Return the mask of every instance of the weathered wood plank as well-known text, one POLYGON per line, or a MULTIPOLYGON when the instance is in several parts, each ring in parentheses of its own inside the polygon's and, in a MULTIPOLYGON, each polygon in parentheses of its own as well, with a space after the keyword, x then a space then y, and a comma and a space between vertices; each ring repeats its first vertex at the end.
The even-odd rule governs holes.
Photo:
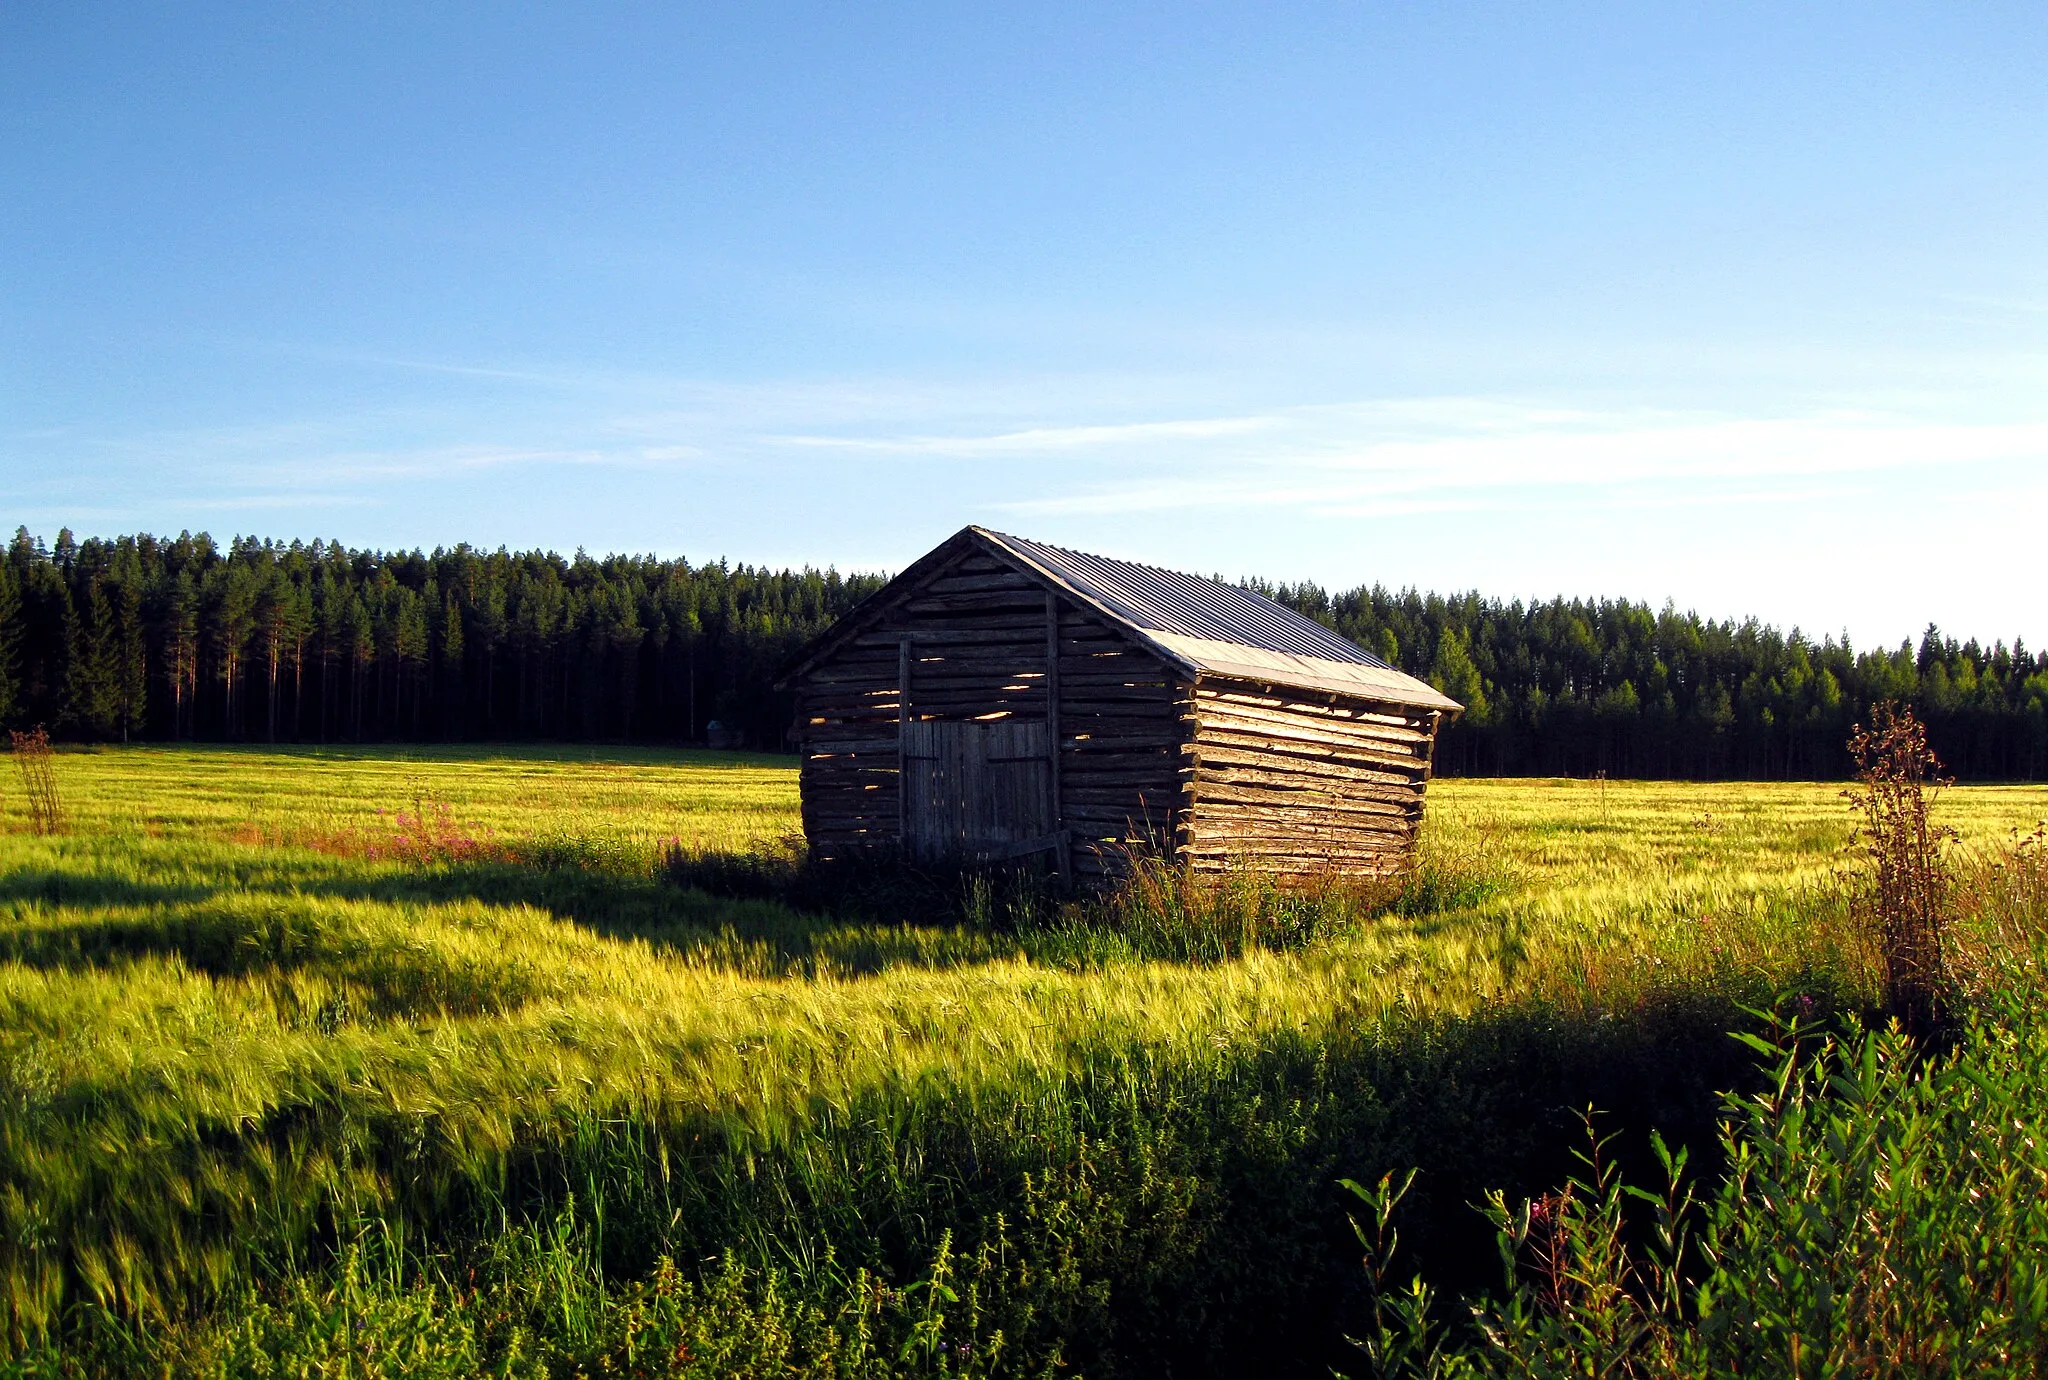
POLYGON ((1322 710, 1341 704, 1346 715, 1354 722, 1375 722, 1389 727, 1415 729, 1420 725, 1418 715, 1399 707, 1368 700, 1337 700, 1335 696, 1320 707, 1304 699, 1296 692, 1283 690, 1263 691, 1248 683, 1215 680, 1205 676, 1198 686, 1197 699, 1212 698, 1224 703, 1249 705, 1284 710, 1291 706, 1322 710))
POLYGON ((1205 780, 1200 783, 1198 814, 1240 807, 1254 807, 1298 811, 1311 815, 1327 811, 1408 817, 1421 811, 1424 798, 1418 790, 1411 800, 1375 798, 1359 794, 1277 788, 1264 783, 1229 783, 1205 780))
POLYGON ((1370 742, 1413 752, 1427 751, 1430 736, 1425 732, 1367 721, 1318 716, 1242 705, 1222 705, 1212 699, 1196 697, 1196 713, 1203 723, 1238 731, 1259 731, 1292 736, 1312 735, 1338 741, 1370 742))
POLYGON ((1426 762, 1418 756, 1401 750, 1368 748, 1360 744, 1332 742, 1326 739, 1275 735, 1252 731, 1221 729, 1209 724, 1199 724, 1194 741, 1204 749, 1237 749, 1250 753, 1268 756, 1276 761, 1323 760, 1393 771, 1411 771, 1419 774, 1426 769, 1426 762))
POLYGON ((1262 750, 1197 738, 1196 743, 1203 764, 1276 772, 1290 772, 1304 775, 1382 782, 1407 786, 1421 780, 1423 764, 1412 760, 1397 762, 1362 762, 1353 755, 1300 751, 1262 750))

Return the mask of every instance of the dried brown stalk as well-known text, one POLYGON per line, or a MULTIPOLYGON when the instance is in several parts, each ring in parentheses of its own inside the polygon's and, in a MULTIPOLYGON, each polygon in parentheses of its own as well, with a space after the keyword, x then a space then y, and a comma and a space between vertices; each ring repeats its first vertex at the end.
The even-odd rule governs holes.
POLYGON ((1884 963, 1887 1011, 1910 1033, 1923 1039, 1939 1036, 1949 1025, 1953 984, 1948 952, 1954 905, 1952 881, 1944 849, 1955 833, 1931 821, 1931 809, 1940 789, 1949 784, 1926 740, 1925 729, 1908 707, 1883 702, 1873 708, 1871 725, 1855 727, 1848 745, 1857 765, 1858 788, 1844 793, 1863 820, 1856 839, 1871 869, 1868 889, 1858 900, 1859 917, 1872 933, 1884 963))
POLYGON ((12 731, 10 735, 12 752, 28 804, 31 827, 36 834, 47 835, 57 832, 62 823, 62 814, 55 773, 53 755, 46 730, 40 727, 28 732, 12 731))

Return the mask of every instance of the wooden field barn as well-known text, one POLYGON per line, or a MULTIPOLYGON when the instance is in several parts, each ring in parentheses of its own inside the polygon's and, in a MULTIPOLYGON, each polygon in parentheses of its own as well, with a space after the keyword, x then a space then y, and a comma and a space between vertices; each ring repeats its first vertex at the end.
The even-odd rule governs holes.
POLYGON ((803 825, 813 854, 826 859, 883 851, 926 861, 1042 859, 1085 881, 1112 869, 1127 844, 1150 844, 1207 871, 1235 865, 1287 873, 1389 871, 1408 852, 1421 817, 1437 728, 1460 705, 1316 623, 1261 595, 1211 580, 1073 552, 971 526, 944 542, 843 618, 793 666, 783 683, 796 692, 803 825))

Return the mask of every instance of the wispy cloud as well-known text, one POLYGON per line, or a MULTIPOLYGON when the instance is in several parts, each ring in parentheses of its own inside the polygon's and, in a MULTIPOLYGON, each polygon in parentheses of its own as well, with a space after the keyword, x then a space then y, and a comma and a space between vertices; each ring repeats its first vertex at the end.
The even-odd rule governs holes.
POLYGON ((1041 427, 983 435, 948 436, 870 437, 818 435, 766 436, 764 442, 804 448, 848 449, 877 454, 934 455, 973 458, 988 456, 1044 455, 1120 446, 1148 446, 1163 442, 1207 441, 1249 435, 1273 428, 1281 419, 1269 416, 1248 416, 1056 427, 1041 427))
MULTIPOLYGON (((850 380, 748 384, 607 378, 587 392, 493 405, 381 411, 73 442, 87 458, 61 478, 51 466, 0 483, 0 498, 41 507, 56 489, 91 500, 77 476, 94 470, 93 449, 123 472, 123 501, 163 511, 239 511, 471 501, 493 491, 584 497, 612 491, 684 496, 699 527, 751 510, 768 487, 843 504, 872 465, 914 470, 920 514, 1004 513, 1062 522, 1124 515, 1243 511, 1309 517, 1813 506, 1835 496, 1931 488, 2040 488, 2024 476, 2048 474, 2048 419, 1975 420, 1934 400, 1893 400, 1890 407, 1837 405, 1759 415, 1717 410, 1602 406, 1579 399, 1444 394, 1284 406, 1189 406, 1189 396, 1150 396, 1150 381, 1035 379, 960 384, 850 380)), ((476 369, 497 379, 526 377, 515 369, 476 369)))
POLYGON ((2048 423, 1954 424, 1854 412, 1779 418, 1593 411, 1443 398, 1415 404, 1309 409, 1270 418, 1237 434, 1255 437, 1254 444, 1213 446, 1169 459, 1128 451, 1108 478, 1086 478, 1059 495, 1012 501, 1006 511, 1041 514, 1134 512, 1213 507, 1306 508, 1337 514, 1494 510, 1562 492, 1606 506, 1659 507, 1791 498, 1793 491, 1826 492, 1859 475, 1916 471, 1966 482, 1971 468, 2005 462, 2048 461, 2048 423))

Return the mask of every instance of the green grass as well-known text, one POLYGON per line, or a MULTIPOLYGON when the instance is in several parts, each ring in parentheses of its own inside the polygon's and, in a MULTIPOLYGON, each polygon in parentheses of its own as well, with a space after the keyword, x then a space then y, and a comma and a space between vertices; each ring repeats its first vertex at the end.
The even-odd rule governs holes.
MULTIPOLYGON (((1788 986, 1853 1008, 1871 977, 1839 930, 1848 815, 1835 786, 1443 781, 1432 786, 1427 902, 1278 951, 1254 947, 1227 961, 1150 961, 1128 946, 980 927, 853 922, 668 886, 657 863, 669 845, 736 850, 796 831, 795 773, 782 760, 727 754, 523 749, 418 751, 143 749, 59 754, 67 830, 37 839, 10 789, 0 852, 0 1304, 19 1367, 239 1373, 596 1373, 605 1363, 657 1373, 1026 1373, 1066 1365, 1094 1374, 1218 1371, 1278 1346, 1314 1374, 1350 1305, 1336 1179, 1421 1162, 1436 1176, 1418 1195, 1445 1280, 1470 1277, 1463 1205, 1487 1186, 1537 1191, 1570 1165, 1558 1110, 1588 1100, 1710 1142, 1717 1096, 1747 1065, 1721 1031, 1788 986)), ((2048 788, 1972 788, 1947 795, 1944 817, 1980 846, 2048 817, 2048 788)))

